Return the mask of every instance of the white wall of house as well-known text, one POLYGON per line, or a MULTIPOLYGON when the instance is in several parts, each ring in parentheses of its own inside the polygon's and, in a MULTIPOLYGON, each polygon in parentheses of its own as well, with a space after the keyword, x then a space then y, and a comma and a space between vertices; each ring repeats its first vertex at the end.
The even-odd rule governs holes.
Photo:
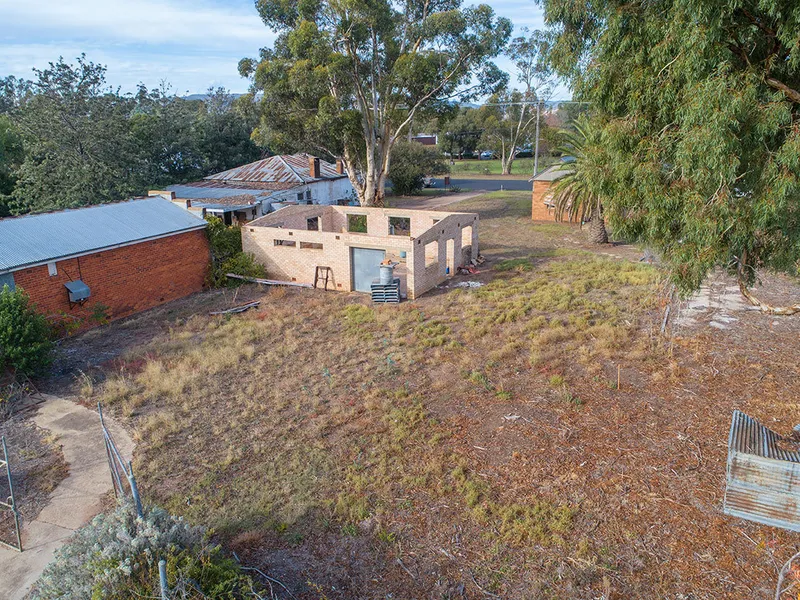
POLYGON ((328 205, 335 205, 341 200, 348 200, 355 197, 355 192, 352 185, 347 177, 337 179, 316 181, 311 183, 299 185, 289 189, 273 193, 266 202, 272 203, 285 202, 305 202, 310 199, 313 204, 328 205))

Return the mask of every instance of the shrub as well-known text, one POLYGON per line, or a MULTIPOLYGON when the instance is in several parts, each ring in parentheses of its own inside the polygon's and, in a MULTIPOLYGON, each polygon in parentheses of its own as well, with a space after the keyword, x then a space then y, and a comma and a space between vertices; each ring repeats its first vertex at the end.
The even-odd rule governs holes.
POLYGON ((242 248, 241 231, 239 227, 226 226, 219 217, 207 216, 208 225, 206 230, 211 248, 212 263, 207 282, 210 287, 232 287, 242 284, 240 280, 231 279, 226 277, 227 272, 248 277, 262 278, 266 277, 266 272, 263 266, 257 263, 252 255, 244 253, 242 248))
POLYGON ((426 147, 416 142, 399 141, 393 148, 388 176, 392 183, 394 195, 408 195, 420 191, 424 184, 423 180, 425 176, 445 174, 449 172, 449 168, 440 152, 436 148, 426 147))
POLYGON ((10 370, 27 375, 34 375, 42 372, 51 364, 52 354, 51 328, 46 318, 35 311, 28 296, 20 289, 13 291, 6 285, 0 289, 0 375, 3 371, 10 370))
POLYGON ((159 590, 158 561, 166 560, 168 585, 177 597, 235 599, 249 597, 254 584, 232 560, 225 558, 218 546, 208 543, 207 534, 202 528, 194 527, 158 508, 147 509, 144 518, 138 518, 131 504, 123 504, 110 513, 101 514, 76 532, 64 546, 58 550, 32 591, 33 600, 52 600, 64 598, 108 599, 113 600, 160 597, 159 590))

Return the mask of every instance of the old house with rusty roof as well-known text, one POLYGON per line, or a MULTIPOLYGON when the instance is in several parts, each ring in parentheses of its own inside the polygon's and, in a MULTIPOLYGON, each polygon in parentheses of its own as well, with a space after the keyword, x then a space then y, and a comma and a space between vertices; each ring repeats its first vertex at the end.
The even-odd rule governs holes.
POLYGON ((299 204, 344 205, 351 203, 356 195, 341 161, 334 164, 308 154, 302 153, 290 155, 277 155, 206 177, 201 181, 169 186, 164 192, 154 191, 151 195, 169 195, 174 202, 200 214, 212 214, 220 217, 228 224, 247 222, 287 205, 299 204))

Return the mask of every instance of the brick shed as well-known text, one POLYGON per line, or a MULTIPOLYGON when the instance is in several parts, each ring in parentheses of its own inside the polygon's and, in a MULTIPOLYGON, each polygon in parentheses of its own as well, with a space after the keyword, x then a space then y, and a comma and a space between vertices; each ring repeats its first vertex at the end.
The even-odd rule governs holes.
MULTIPOLYGON (((532 207, 531 216, 533 221, 555 221, 555 210, 553 198, 553 187, 558 180, 570 172, 563 164, 556 164, 546 169, 532 178, 532 207)), ((568 216, 565 211, 565 222, 568 216)))
POLYGON ((205 231, 205 221, 162 198, 148 198, 97 206, 0 220, 0 284, 24 289, 39 311, 68 328, 85 329, 106 321, 126 316, 187 295, 202 289, 210 262, 210 253, 205 231), (67 285, 73 289, 72 299, 67 285))
POLYGON ((401 293, 411 299, 415 299, 455 274, 457 267, 466 265, 478 256, 478 215, 471 213, 459 213, 419 210, 332 206, 290 206, 242 226, 243 248, 265 266, 270 277, 305 283, 314 283, 316 267, 331 267, 333 289, 344 291, 369 291, 370 282, 378 276, 378 263, 387 258, 400 264, 394 272, 401 281, 401 293))

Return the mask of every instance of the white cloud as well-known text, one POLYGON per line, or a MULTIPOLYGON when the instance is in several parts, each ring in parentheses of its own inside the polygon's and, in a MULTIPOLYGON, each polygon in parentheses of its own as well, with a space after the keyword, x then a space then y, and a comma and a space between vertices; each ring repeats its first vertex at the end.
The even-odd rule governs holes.
POLYGON ((174 44, 204 47, 258 47, 269 44, 275 35, 266 28, 252 7, 248 10, 217 4, 176 0, 138 0, 134 1, 116 0, 38 0, 34 1, 0 0, 0 9, 4 17, 7 39, 22 41, 33 35, 39 40, 48 36, 90 39, 94 42, 103 41, 155 45, 174 44))

